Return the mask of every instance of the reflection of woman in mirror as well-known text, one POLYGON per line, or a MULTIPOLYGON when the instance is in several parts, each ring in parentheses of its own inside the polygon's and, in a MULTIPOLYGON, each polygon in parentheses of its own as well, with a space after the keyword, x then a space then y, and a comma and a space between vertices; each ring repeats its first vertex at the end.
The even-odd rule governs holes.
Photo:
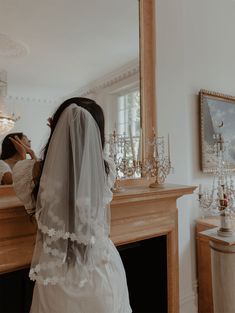
POLYGON ((12 184, 12 170, 15 164, 20 160, 21 160, 25 159, 27 154, 29 154, 32 159, 36 158, 34 153, 31 147, 30 141, 27 137, 27 136, 22 133, 18 132, 20 133, 11 133, 6 136, 3 140, 2 144, 0 160, 0 185, 5 185, 12 184))
POLYGON ((111 189, 115 180, 115 168, 109 159, 104 156, 104 115, 100 106, 90 99, 77 97, 67 100, 57 109, 49 123, 51 133, 44 151, 44 156, 42 162, 35 162, 35 166, 27 166, 28 160, 18 162, 13 171, 13 177, 20 177, 19 173, 23 171, 30 182, 26 189, 19 179, 14 182, 19 198, 24 201, 23 192, 34 196, 35 202, 31 204, 31 210, 36 202, 35 216, 38 228, 35 247, 29 277, 36 281, 30 313, 47 313, 51 312, 62 313, 131 313, 125 271, 119 253, 109 237, 110 223, 110 216, 109 205, 112 199, 111 189))

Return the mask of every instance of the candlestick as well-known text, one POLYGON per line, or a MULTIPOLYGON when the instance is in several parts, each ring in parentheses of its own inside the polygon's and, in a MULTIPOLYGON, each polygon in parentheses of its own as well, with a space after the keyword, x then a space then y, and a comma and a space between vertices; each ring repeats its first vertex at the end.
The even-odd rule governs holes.
POLYGON ((137 160, 140 161, 142 161, 142 129, 140 129, 139 143, 138 150, 137 160))
POLYGON ((170 137, 168 132, 168 160, 170 164, 170 137))
POLYGON ((123 144, 123 148, 124 156, 124 160, 126 160, 126 151, 127 153, 126 148, 126 136, 124 131, 123 136, 124 139, 123 144))
POLYGON ((135 154, 133 140, 131 127, 129 124, 129 132, 130 140, 132 155, 132 159, 135 160, 135 154))
POLYGON ((199 184, 199 190, 198 193, 199 191, 199 195, 202 194, 202 184, 199 184))
POLYGON ((219 198, 220 200, 224 200, 224 195, 222 186, 220 186, 219 191, 219 198))
POLYGON ((151 170, 150 168, 151 177, 155 177, 156 178, 155 182, 148 185, 152 188, 159 188, 160 184, 162 186, 164 183, 167 176, 170 172, 171 168, 171 164, 169 160, 169 137, 168 140, 168 151, 166 152, 165 146, 165 141, 163 136, 156 137, 154 133, 154 137, 152 142, 149 143, 153 146, 153 158, 151 164, 151 170))

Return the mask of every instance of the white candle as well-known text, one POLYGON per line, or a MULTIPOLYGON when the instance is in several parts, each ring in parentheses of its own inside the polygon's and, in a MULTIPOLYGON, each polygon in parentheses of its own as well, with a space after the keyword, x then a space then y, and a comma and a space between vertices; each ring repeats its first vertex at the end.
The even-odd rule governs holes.
POLYGON ((170 159, 170 137, 168 132, 168 161, 171 162, 170 159))
POLYGON ((123 135, 124 139, 124 148, 123 146, 124 150, 124 158, 126 161, 126 135, 124 131, 123 135))
POLYGON ((131 128, 130 124, 129 126, 129 130, 130 142, 131 146, 132 156, 133 160, 135 160, 135 154, 133 140, 131 128))
POLYGON ((138 152, 137 160, 140 161, 142 161, 142 129, 140 129, 139 143, 138 152))
POLYGON ((220 200, 224 200, 224 194, 223 189, 220 185, 219 192, 219 198, 220 200))
POLYGON ((202 194, 202 186, 203 185, 199 184, 199 194, 202 194))
POLYGON ((124 143, 124 160, 126 160, 126 147, 124 143))

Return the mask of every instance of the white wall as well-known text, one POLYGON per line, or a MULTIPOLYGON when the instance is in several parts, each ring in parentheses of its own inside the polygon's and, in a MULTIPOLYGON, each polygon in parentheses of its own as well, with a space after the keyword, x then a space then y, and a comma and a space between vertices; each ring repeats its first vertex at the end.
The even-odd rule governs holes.
MULTIPOLYGON (((198 114, 199 104, 198 93, 201 88, 228 94, 235 95, 235 41, 234 37, 235 21, 235 2, 231 0, 157 0, 156 14, 157 18, 157 30, 156 34, 157 42, 157 85, 158 127, 159 133, 164 135, 169 132, 171 137, 172 162, 176 171, 168 177, 168 182, 192 185, 197 185, 201 183, 210 183, 211 177, 202 173, 199 167, 199 131, 198 114)), ((180 283, 181 313, 191 313, 196 312, 195 300, 196 292, 195 249, 194 222, 196 218, 200 216, 196 194, 178 199, 179 217, 179 243, 180 265, 180 283)))

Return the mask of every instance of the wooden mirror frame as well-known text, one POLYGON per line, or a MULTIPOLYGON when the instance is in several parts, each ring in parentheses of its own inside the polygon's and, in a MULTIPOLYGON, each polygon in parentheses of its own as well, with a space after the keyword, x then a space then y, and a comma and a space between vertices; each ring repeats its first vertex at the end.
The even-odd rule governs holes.
POLYGON ((151 154, 150 148, 147 144, 147 139, 153 137, 153 127, 156 131, 156 94, 155 90, 156 86, 155 72, 156 66, 156 54, 155 19, 155 0, 139 0, 139 11, 140 21, 139 25, 140 43, 140 81, 141 113, 141 123, 143 135, 142 145, 142 152, 143 158, 148 158, 151 154))
MULTIPOLYGON (((144 160, 152 156, 152 149, 147 143, 147 139, 151 139, 153 136, 153 127, 157 134, 156 119, 156 77, 155 73, 156 65, 156 40, 155 33, 156 35, 155 26, 155 0, 139 0, 139 33, 140 77, 140 89, 141 111, 142 142, 142 155, 144 160)), ((146 185, 146 178, 139 178, 137 179, 126 179, 119 182, 119 186, 127 186, 146 185)))

